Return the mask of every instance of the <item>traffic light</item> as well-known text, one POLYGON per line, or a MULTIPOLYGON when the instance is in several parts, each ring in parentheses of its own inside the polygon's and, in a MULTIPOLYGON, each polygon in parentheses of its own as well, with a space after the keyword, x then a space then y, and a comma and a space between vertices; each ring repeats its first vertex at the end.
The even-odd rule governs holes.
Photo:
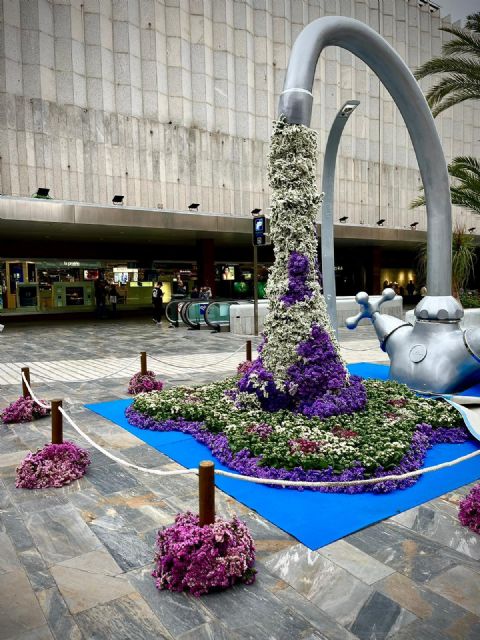
POLYGON ((266 231, 266 220, 265 216, 257 216, 253 218, 253 244, 257 246, 266 244, 266 239, 265 235, 266 231))

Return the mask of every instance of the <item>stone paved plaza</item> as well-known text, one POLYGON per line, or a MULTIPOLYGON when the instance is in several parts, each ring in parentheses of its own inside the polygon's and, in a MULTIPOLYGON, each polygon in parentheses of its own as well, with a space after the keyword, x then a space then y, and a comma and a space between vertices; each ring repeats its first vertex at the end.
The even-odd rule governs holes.
MULTIPOLYGON (((257 546, 257 583, 199 598, 157 591, 150 576, 157 528, 172 522, 177 511, 197 510, 197 479, 191 475, 163 478, 128 470, 91 449, 92 464, 84 478, 65 488, 40 491, 17 490, 14 486, 15 468, 26 452, 49 441, 49 418, 31 423, 0 427, 0 640, 94 639, 145 640, 163 638, 185 640, 321 640, 374 639, 417 640, 472 640, 480 638, 480 538, 458 524, 457 503, 468 490, 468 486, 367 528, 314 552, 225 494, 217 491, 217 512, 225 517, 237 512, 250 526, 257 546)), ((244 337, 155 326, 149 319, 102 321, 89 320, 8 324, 0 337, 0 407, 17 398, 20 391, 20 365, 32 364, 34 389, 43 399, 62 398, 67 411, 92 438, 118 456, 147 467, 174 469, 179 466, 120 428, 83 408, 84 403, 125 398, 129 373, 140 368, 134 360, 143 349, 161 361, 148 363, 169 385, 202 383, 229 374, 244 357, 244 337)), ((340 332, 346 361, 386 362, 369 326, 354 333, 340 332)), ((66 437, 82 445, 74 431, 66 426, 66 437)))

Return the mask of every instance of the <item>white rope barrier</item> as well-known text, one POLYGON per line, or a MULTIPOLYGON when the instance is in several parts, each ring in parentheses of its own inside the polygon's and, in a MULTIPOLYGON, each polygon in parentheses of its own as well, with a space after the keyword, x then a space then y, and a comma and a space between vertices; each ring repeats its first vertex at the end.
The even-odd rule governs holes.
POLYGON ((32 399, 33 399, 36 404, 45 409, 50 409, 50 405, 47 405, 43 403, 37 398, 32 389, 23 371, 22 370, 21 376, 22 374, 22 379, 26 386, 32 399))
MULTIPOLYGON (((400 481, 453 466, 476 457, 480 455, 480 449, 450 461, 404 473, 396 475, 386 475, 381 477, 346 481, 299 481, 253 477, 226 471, 215 469, 215 474, 237 480, 260 484, 288 487, 320 488, 357 486, 374 484, 389 481, 400 481)), ((160 476, 170 476, 192 474, 198 474, 197 468, 174 471, 163 471, 145 468, 118 458, 102 447, 80 429, 63 408, 59 407, 60 412, 76 432, 95 448, 107 457, 122 465, 142 472, 160 476)), ((34 394, 22 371, 22 377, 33 400, 43 408, 51 408, 42 403, 34 394)))
POLYGON ((96 449, 109 458, 120 464, 139 471, 159 476, 169 476, 193 474, 197 474, 199 472, 196 468, 173 471, 164 471, 142 467, 121 459, 112 454, 98 444, 91 438, 81 430, 78 426, 64 410, 62 407, 58 407, 60 412, 77 433, 96 449))
POLYGON ((480 450, 479 450, 453 460, 429 467, 423 468, 397 475, 389 475, 377 478, 371 478, 362 480, 340 481, 325 481, 311 482, 282 480, 278 479, 258 478, 233 473, 221 470, 215 470, 215 474, 235 479, 260 484, 301 487, 324 487, 347 486, 355 486, 369 484, 373 484, 393 480, 402 480, 414 477, 455 465, 480 455, 480 450))
MULTIPOLYGON (((133 362, 137 360, 137 356, 134 356, 128 359, 130 360, 120 368, 109 373, 99 376, 92 378, 88 378, 80 377, 81 373, 78 374, 79 379, 78 382, 86 382, 98 380, 110 377, 119 373, 127 369, 132 366, 133 362)), ((49 378, 40 373, 35 371, 30 367, 32 374, 44 382, 58 382, 58 379, 49 378)), ((72 375, 75 375, 75 372, 72 372, 72 375)))
POLYGON ((155 356, 149 355, 149 359, 151 359, 161 364, 165 364, 174 368, 190 370, 203 369, 215 366, 227 360, 237 354, 241 349, 245 349, 245 345, 243 343, 238 349, 231 353, 227 356, 213 363, 208 363, 205 365, 196 366, 196 367, 178 365, 161 360, 155 356))

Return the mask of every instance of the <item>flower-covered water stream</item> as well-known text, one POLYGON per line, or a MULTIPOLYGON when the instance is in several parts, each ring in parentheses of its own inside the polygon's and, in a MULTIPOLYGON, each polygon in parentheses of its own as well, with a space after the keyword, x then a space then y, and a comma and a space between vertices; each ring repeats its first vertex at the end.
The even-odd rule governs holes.
MULTIPOLYGON (((317 256, 316 218, 321 199, 316 187, 316 138, 313 130, 301 125, 291 125, 281 119, 274 123, 269 160, 269 177, 272 193, 271 233, 275 254, 267 289, 269 309, 262 343, 256 361, 242 365, 237 376, 221 382, 194 388, 183 387, 138 395, 127 412, 128 420, 138 427, 154 430, 177 430, 190 434, 200 442, 207 445, 221 462, 242 473, 258 477, 292 480, 319 481, 363 479, 414 470, 422 467, 427 449, 437 443, 466 441, 468 434, 457 411, 445 402, 419 398, 405 386, 394 382, 363 380, 348 373, 328 317, 321 287, 317 256)), ((369 491, 384 492, 409 486, 415 482, 415 478, 396 483, 389 481, 363 486, 327 488, 322 491, 369 491)))

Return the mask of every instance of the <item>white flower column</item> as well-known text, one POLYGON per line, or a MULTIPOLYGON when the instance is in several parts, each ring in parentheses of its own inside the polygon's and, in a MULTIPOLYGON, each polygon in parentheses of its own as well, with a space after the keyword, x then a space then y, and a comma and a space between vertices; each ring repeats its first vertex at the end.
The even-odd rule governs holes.
POLYGON ((270 229, 274 249, 275 261, 270 274, 267 290, 269 301, 269 312, 265 322, 265 344, 262 351, 262 359, 265 368, 273 373, 277 388, 281 389, 284 385, 287 369, 298 360, 297 347, 311 336, 312 325, 319 325, 327 331, 339 358, 342 362, 338 343, 328 317, 325 300, 322 296, 318 277, 316 219, 321 199, 316 186, 316 133, 303 125, 290 125, 281 119, 274 123, 269 160, 269 180, 272 191, 272 211, 270 229), (289 280, 289 260, 293 252, 308 258, 309 268, 305 283, 309 290, 302 299, 288 305, 283 298, 292 290, 289 280))

